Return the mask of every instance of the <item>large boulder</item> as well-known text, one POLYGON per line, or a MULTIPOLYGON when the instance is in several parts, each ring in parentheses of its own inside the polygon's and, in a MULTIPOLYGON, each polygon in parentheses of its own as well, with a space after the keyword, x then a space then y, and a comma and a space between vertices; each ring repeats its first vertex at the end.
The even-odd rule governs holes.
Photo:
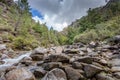
POLYGON ((15 69, 11 71, 8 72, 5 76, 6 80, 36 80, 33 74, 28 70, 24 68, 19 68, 21 69, 15 69))
POLYGON ((67 80, 67 78, 65 72, 63 70, 56 68, 52 70, 46 74, 42 80, 67 80))
POLYGON ((47 52, 47 49, 39 47, 33 50, 31 55, 30 56, 33 60, 34 61, 39 61, 43 60, 44 56, 44 54, 48 53, 47 52))
POLYGON ((97 74, 98 73, 102 71, 102 68, 99 67, 94 65, 88 64, 86 65, 84 65, 84 72, 85 70, 86 77, 90 78, 97 74))
POLYGON ((64 69, 67 75, 68 79, 69 80, 84 80, 83 74, 82 76, 81 73, 77 70, 76 70, 71 67, 64 67, 64 69))
POLYGON ((68 63, 70 58, 66 55, 62 54, 52 54, 50 55, 44 59, 44 62, 59 62, 68 63))

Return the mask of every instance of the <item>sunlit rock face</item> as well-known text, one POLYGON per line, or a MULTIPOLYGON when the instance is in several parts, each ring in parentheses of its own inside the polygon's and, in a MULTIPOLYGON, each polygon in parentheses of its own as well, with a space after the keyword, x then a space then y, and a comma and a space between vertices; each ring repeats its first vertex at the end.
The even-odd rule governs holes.
POLYGON ((6 77, 6 80, 35 80, 35 78, 33 74, 29 71, 26 69, 22 68, 20 69, 15 69, 7 73, 5 77, 6 77))

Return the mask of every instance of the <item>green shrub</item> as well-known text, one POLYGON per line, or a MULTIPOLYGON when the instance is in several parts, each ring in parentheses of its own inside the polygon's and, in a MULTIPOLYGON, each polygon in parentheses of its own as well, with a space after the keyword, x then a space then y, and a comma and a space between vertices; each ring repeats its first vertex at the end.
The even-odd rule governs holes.
POLYGON ((99 37, 95 30, 90 30, 89 32, 89 30, 85 32, 76 36, 75 35, 74 42, 77 42, 88 43, 93 40, 94 40, 94 41, 98 39, 99 37))
POLYGON ((21 36, 17 37, 13 40, 13 48, 16 49, 30 49, 34 48, 38 46, 38 41, 32 36, 25 37, 21 36))
POLYGON ((3 40, 8 40, 13 41, 14 37, 12 34, 8 33, 3 33, 5 34, 0 35, 1 36, 3 40))

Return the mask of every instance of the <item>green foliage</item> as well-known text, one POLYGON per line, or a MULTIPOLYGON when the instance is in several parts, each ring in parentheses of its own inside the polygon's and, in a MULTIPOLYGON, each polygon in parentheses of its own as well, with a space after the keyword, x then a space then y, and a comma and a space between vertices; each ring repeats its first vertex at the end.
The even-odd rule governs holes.
POLYGON ((13 48, 18 49, 29 49, 34 48, 38 46, 38 43, 33 36, 30 35, 26 37, 22 36, 16 37, 13 41, 13 48))
POLYGON ((67 35, 68 41, 67 41, 68 43, 79 42, 87 43, 93 40, 93 41, 96 40, 105 40, 115 35, 116 35, 120 34, 120 2, 118 1, 114 1, 116 2, 108 2, 108 4, 107 4, 103 7, 101 7, 93 9, 90 8, 88 11, 88 15, 83 17, 75 22, 67 28, 67 35))
POLYGON ((101 40, 102 41, 114 36, 118 34, 120 34, 120 19, 118 15, 117 17, 115 17, 108 21, 104 23, 98 24, 95 26, 95 29, 91 29, 87 30, 84 32, 76 36, 75 35, 74 42, 80 42, 87 43, 91 41, 101 40))
POLYGON ((76 28, 70 27, 69 26, 68 31, 67 38, 68 36, 67 42, 68 44, 72 44, 73 42, 74 37, 78 34, 78 30, 76 28))
POLYGON ((75 35, 74 42, 78 42, 87 43, 93 40, 94 41, 96 41, 99 37, 96 32, 95 30, 91 30, 89 31, 90 30, 86 31, 83 33, 76 36, 75 35))

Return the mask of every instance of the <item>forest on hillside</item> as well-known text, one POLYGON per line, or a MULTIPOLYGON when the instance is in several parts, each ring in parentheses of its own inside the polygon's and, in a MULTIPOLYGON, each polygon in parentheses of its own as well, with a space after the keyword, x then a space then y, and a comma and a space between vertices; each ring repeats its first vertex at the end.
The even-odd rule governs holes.
POLYGON ((118 0, 113 1, 111 0, 104 6, 92 9, 90 7, 89 10, 87 12, 87 16, 83 16, 83 17, 77 20, 70 25, 66 28, 63 31, 59 32, 53 29, 53 27, 52 26, 49 30, 48 27, 47 28, 46 24, 40 24, 39 22, 37 23, 33 20, 32 19, 32 14, 29 12, 30 8, 30 7, 27 0, 20 0, 22 1, 18 4, 15 3, 11 0, 1 0, 0 5, 1 3, 0 10, 0 31, 4 32, 2 33, 6 32, 6 34, 0 34, 3 38, 4 40, 8 40, 8 44, 15 49, 30 49, 34 48, 38 46, 42 46, 47 47, 62 45, 71 44, 80 42, 85 43, 85 44, 90 42, 91 41, 102 41, 107 40, 115 35, 120 34, 120 1, 118 0), (21 5, 22 3, 22 7, 21 5), (7 35, 8 34, 10 35, 7 35))

